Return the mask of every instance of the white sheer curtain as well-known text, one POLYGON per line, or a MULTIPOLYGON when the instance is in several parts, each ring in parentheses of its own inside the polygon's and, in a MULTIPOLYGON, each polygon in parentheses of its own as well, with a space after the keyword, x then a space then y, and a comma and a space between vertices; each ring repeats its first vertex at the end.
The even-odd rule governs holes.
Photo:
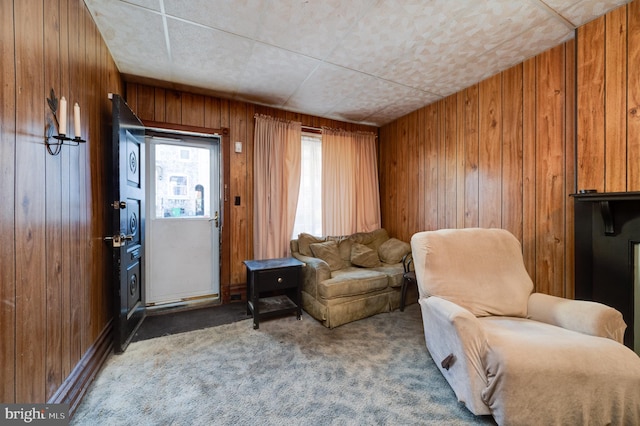
POLYGON ((323 231, 325 235, 346 235, 358 232, 372 231, 381 227, 379 191, 375 135, 370 133, 335 130, 323 127, 322 151, 323 159, 323 181, 322 185, 323 221, 323 231))
POLYGON ((290 253, 289 244, 294 225, 300 181, 301 123, 286 121, 256 114, 255 121, 254 148, 254 259, 265 259, 287 257, 290 253))
POLYGON ((304 232, 319 236, 323 235, 322 228, 322 143, 322 139, 320 135, 305 133, 303 132, 302 136, 301 153, 301 174, 299 195, 295 223, 292 238, 296 238, 300 233, 304 232))

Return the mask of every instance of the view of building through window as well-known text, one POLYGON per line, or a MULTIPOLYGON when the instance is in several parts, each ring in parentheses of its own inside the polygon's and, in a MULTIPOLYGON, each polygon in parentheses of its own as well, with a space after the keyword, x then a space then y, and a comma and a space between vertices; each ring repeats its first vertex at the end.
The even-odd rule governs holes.
POLYGON ((155 151, 155 192, 156 196, 155 205, 155 214, 156 218, 183 217, 201 217, 210 215, 210 203, 207 199, 205 188, 209 187, 210 177, 210 151, 207 149, 166 144, 155 144, 155 151))
POLYGON ((300 188, 293 234, 293 238, 297 238, 298 235, 303 232, 318 236, 322 236, 322 187, 321 183, 322 163, 322 140, 321 135, 304 133, 302 136, 301 165, 301 175, 300 188))

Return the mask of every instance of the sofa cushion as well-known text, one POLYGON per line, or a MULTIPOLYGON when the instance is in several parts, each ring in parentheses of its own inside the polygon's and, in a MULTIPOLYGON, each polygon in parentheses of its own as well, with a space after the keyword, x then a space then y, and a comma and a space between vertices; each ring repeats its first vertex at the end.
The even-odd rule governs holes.
POLYGON ((362 244, 358 243, 353 243, 351 250, 351 264, 362 267, 376 267, 381 265, 379 257, 377 252, 370 248, 362 244))
POLYGON ((317 237, 307 233, 300 233, 298 236, 298 241, 299 253, 305 256, 314 256, 310 248, 310 244, 323 242, 326 241, 326 237, 317 237))
POLYGON ((328 241, 336 241, 340 255, 343 261, 350 262, 352 242, 348 236, 327 236, 326 239, 328 241))
POLYGON ((388 240, 389 238, 387 231, 383 227, 374 231, 368 232, 361 232, 353 234, 350 237, 353 242, 363 244, 367 246, 372 249, 377 251, 381 244, 388 240))
POLYGON ((379 246, 378 251, 378 255, 380 260, 385 263, 392 264, 398 263, 402 261, 403 256, 410 252, 411 250, 410 244, 395 238, 391 238, 386 241, 379 246))
POLYGON ((320 297, 324 299, 330 299, 338 297, 344 297, 364 294, 384 290, 388 287, 388 279, 385 274, 374 270, 351 267, 332 272, 332 278, 321 282, 318 286, 318 292, 320 297))
POLYGON ((328 264, 331 271, 335 271, 340 269, 344 267, 344 262, 340 256, 337 243, 334 241, 326 241, 326 242, 310 244, 310 248, 313 256, 319 258, 323 260, 328 264))

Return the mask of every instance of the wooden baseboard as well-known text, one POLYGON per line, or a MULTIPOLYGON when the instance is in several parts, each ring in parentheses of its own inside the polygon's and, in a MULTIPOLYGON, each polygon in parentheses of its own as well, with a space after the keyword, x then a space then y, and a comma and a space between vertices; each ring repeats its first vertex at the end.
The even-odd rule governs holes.
POLYGON ((107 325, 103 330, 94 343, 87 351, 77 364, 73 370, 47 403, 67 403, 70 407, 70 416, 73 416, 78 406, 93 380, 102 367, 108 356, 113 351, 112 326, 112 321, 109 321, 107 325))

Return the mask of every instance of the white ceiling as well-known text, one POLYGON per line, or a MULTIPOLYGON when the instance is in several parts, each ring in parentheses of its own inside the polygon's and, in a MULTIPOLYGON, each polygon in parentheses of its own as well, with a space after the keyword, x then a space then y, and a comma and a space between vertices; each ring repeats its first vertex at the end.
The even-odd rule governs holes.
POLYGON ((344 121, 380 126, 475 83, 573 37, 575 28, 630 0, 195 0, 84 0, 121 73, 206 89, 221 96, 344 121))

